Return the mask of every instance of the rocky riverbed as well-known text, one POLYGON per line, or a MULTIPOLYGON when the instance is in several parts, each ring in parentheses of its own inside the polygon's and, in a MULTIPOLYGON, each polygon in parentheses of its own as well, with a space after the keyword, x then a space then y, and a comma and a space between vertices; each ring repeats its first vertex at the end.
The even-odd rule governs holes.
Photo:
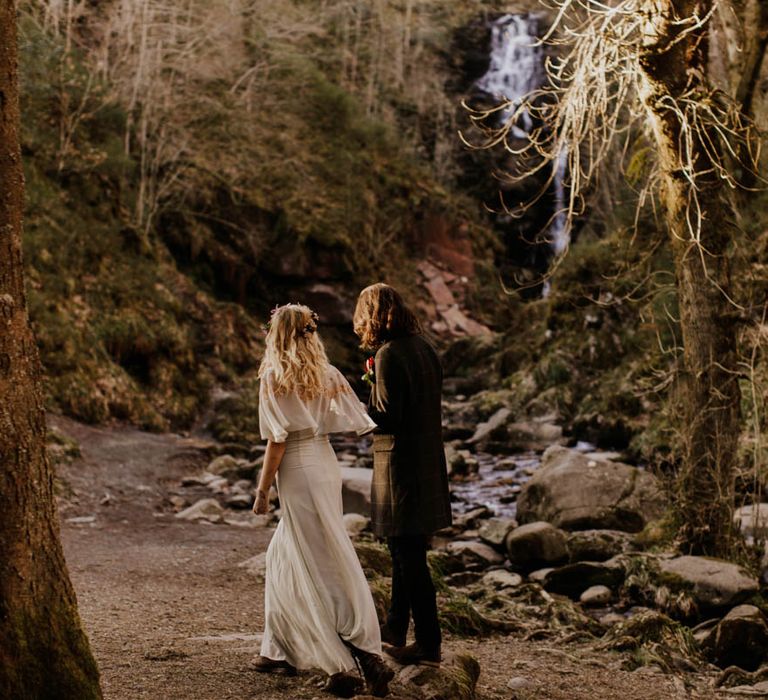
MULTIPOLYGON (((768 681, 768 627, 758 573, 728 562, 685 556, 658 547, 658 534, 669 507, 662 487, 650 472, 617 461, 620 455, 596 452, 587 443, 570 446, 552 417, 517 421, 497 391, 492 397, 455 398, 445 403, 447 450, 454 506, 454 526, 436 534, 430 558, 439 593, 443 624, 451 639, 492 639, 501 636, 517 642, 550 644, 560 648, 574 643, 628 673, 656 674, 679 681, 690 697, 760 695, 768 681)), ((76 423, 53 420, 55 438, 52 449, 66 478, 62 507, 65 526, 82 529, 98 527, 104 513, 132 507, 136 498, 151 503, 154 521, 236 530, 266 543, 280 512, 276 496, 269 516, 254 516, 250 510, 264 448, 260 445, 216 442, 200 437, 177 438, 162 469, 145 466, 139 455, 121 456, 131 441, 114 443, 109 458, 127 465, 124 476, 95 495, 74 466, 81 462, 75 442, 94 438, 76 423)), ((379 612, 387 606, 389 563, 386 550, 369 535, 370 444, 367 439, 333 438, 343 471, 345 519, 372 587, 379 612)), ((476 697, 475 659, 467 658, 452 657, 466 677, 443 697, 476 697)), ((401 697, 424 698, 448 678, 432 678, 429 686, 398 668, 401 697)), ((764 538, 768 522, 766 507, 738 513, 743 530, 754 539, 764 538)), ((237 569, 258 582, 263 574, 263 549, 235 563, 237 569)), ((524 673, 507 679, 514 698, 535 697, 524 673)), ((479 651, 479 668, 486 667, 479 651)))

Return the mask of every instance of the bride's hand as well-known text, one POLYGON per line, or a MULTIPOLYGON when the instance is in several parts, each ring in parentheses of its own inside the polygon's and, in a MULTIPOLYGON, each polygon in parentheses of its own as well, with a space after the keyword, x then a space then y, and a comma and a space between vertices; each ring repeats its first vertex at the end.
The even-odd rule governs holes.
POLYGON ((257 490, 253 507, 253 512, 258 515, 262 515, 267 513, 269 508, 269 503, 268 494, 260 490, 257 490))

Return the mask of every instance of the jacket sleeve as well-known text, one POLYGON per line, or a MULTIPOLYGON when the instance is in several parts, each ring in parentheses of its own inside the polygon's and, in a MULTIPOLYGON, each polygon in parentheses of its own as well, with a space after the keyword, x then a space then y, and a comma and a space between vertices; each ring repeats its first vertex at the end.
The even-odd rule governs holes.
POLYGON ((375 382, 369 402, 369 415, 377 425, 380 432, 388 434, 393 434, 400 432, 402 424, 405 378, 404 371, 394 354, 390 352, 388 348, 381 348, 375 357, 375 382))

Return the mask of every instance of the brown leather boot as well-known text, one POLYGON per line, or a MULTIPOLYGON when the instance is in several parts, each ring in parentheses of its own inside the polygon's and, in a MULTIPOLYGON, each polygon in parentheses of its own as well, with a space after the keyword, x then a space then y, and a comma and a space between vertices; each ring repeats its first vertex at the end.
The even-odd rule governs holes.
POLYGON ((255 670, 261 673, 283 673, 290 676, 295 676, 297 672, 296 668, 284 660, 274 660, 260 655, 251 662, 251 667, 255 670))
POLYGON ((389 691, 389 684, 394 677, 394 672, 386 664, 381 657, 375 654, 364 651, 352 645, 348 645, 353 656, 359 665, 363 673, 369 694, 375 697, 386 697, 389 691))
POLYGON ((424 649, 417 642, 403 647, 387 649, 386 653, 392 658, 400 664, 405 665, 419 664, 433 666, 439 666, 441 661, 441 653, 439 648, 435 650, 424 649))

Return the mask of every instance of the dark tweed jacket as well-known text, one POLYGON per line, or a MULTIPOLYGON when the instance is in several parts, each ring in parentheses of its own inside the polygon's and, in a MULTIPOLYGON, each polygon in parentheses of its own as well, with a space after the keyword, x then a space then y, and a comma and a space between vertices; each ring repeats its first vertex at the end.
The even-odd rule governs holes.
POLYGON ((442 371, 436 351, 422 336, 416 335, 393 340, 380 347, 375 358, 375 382, 369 402, 369 413, 378 426, 373 438, 374 470, 372 485, 372 527, 375 534, 384 537, 412 534, 430 534, 452 523, 447 471, 442 436, 441 399, 442 371))

